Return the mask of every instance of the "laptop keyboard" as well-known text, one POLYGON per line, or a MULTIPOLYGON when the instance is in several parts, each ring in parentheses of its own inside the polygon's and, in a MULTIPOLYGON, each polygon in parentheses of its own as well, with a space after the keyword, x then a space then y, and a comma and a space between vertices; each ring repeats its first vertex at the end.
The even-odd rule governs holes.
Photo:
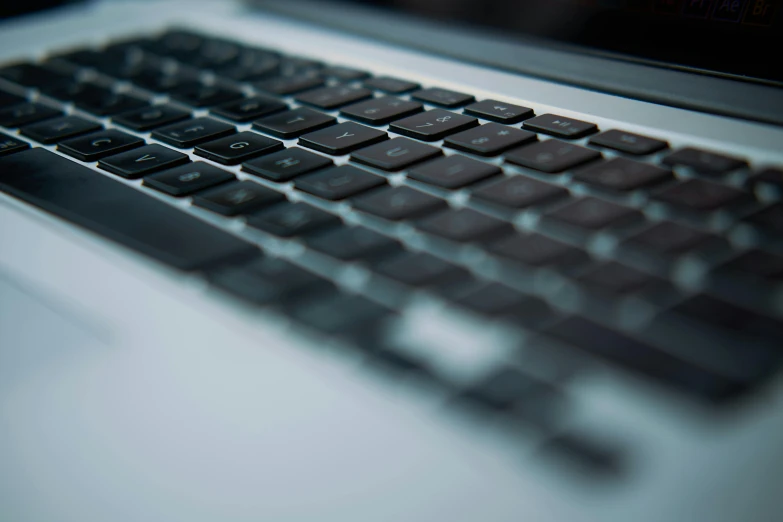
MULTIPOLYGON (((571 347, 711 404, 725 404, 745 395, 777 370, 783 356, 783 328, 780 306, 783 272, 783 168, 691 147, 670 151, 664 136, 644 136, 500 101, 388 77, 175 29, 164 34, 53 55, 37 63, 19 63, 0 67, 0 190, 175 268, 202 273, 215 288, 256 305, 274 309, 317 332, 346 339, 403 367, 437 375, 436 367, 383 341, 384 326, 405 310, 412 297, 444 302, 470 317, 519 333, 526 350, 546 351, 551 344, 571 347), (356 287, 338 275, 355 268, 370 282, 356 287), (643 320, 628 321, 624 313, 639 309, 643 320), (70 160, 37 145, 52 145, 70 160), (186 151, 206 159, 192 162, 186 151)), ((562 389, 519 373, 518 365, 506 361, 474 383, 456 385, 458 395, 491 410, 533 413, 529 398, 562 394, 562 389)))

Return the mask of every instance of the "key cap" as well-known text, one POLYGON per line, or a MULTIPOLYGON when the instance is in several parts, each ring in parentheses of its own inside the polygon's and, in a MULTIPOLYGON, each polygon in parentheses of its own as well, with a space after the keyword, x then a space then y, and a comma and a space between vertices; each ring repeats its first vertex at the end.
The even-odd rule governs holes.
POLYGON ((523 123, 523 127, 532 131, 552 135, 559 138, 574 139, 580 138, 599 130, 595 124, 571 118, 550 114, 545 114, 527 120, 523 123))
POLYGON ((59 110, 42 104, 29 102, 15 105, 0 111, 0 126, 11 128, 19 127, 63 115, 63 113, 59 110))
POLYGON ((269 116, 264 118, 253 123, 253 127, 257 129, 282 139, 288 139, 295 138, 307 133, 322 129, 329 126, 334 125, 337 121, 334 117, 306 108, 300 108, 269 116))
POLYGON ((194 196, 192 204, 226 216, 233 216, 250 213, 286 200, 284 195, 261 185, 250 181, 241 181, 234 183, 229 183, 207 191, 202 192, 194 196))
POLYGON ((364 86, 371 89, 393 94, 400 94, 409 92, 420 87, 420 85, 416 83, 391 77, 376 77, 367 79, 364 82, 364 86))
POLYGON ((397 171, 419 162, 441 155, 441 150, 406 138, 394 138, 366 148, 361 149, 352 153, 350 157, 353 161, 388 171, 397 171))
POLYGON ((209 118, 203 117, 174 124, 159 128, 152 133, 152 137, 179 148, 190 148, 198 144, 213 140, 236 133, 236 128, 232 125, 209 118))
POLYGON ((260 96, 249 97, 214 107, 209 111, 213 114, 237 122, 246 122, 258 119, 268 115, 274 114, 289 109, 286 104, 276 99, 260 96))
POLYGON ((220 79, 226 78, 238 82, 251 82, 279 76, 281 63, 280 58, 272 53, 262 51, 246 50, 235 63, 223 67, 215 74, 220 79))
POLYGON ((178 69, 174 71, 163 70, 158 67, 143 66, 137 70, 130 70, 120 74, 126 79, 142 89, 148 90, 157 93, 168 93, 176 89, 193 83, 199 80, 195 73, 178 69))
POLYGON ((340 292, 330 296, 325 294, 323 298, 310 300, 292 308, 290 312, 293 319, 321 332, 329 335, 352 339, 375 339, 374 332, 378 329, 378 325, 392 314, 390 310, 361 296, 347 294, 340 292))
POLYGON ((576 469, 581 475, 589 477, 610 478, 621 477, 627 469, 627 458, 622 450, 611 446, 607 442, 591 434, 564 432, 547 439, 542 445, 539 453, 547 457, 556 459, 561 463, 576 469))
POLYGON ((746 218, 747 221, 764 230, 779 234, 783 233, 783 204, 779 203, 776 203, 746 218))
POLYGON ((242 164, 242 170, 264 178, 279 182, 287 181, 301 175, 333 165, 333 161, 326 157, 295 147, 291 147, 285 150, 261 157, 242 164))
POLYGON ((748 186, 754 187, 760 184, 764 184, 776 187, 780 190, 783 189, 783 169, 772 168, 768 168, 749 178, 747 182, 748 186))
POLYGON ((182 197, 204 189, 236 179, 233 174, 203 162, 195 162, 183 165, 148 176, 144 178, 143 184, 175 197, 182 197))
POLYGON ((353 201, 353 208, 390 220, 399 220, 417 217, 448 208, 448 204, 443 200, 407 187, 396 187, 374 192, 360 197, 353 201))
POLYGON ((19 63, 0 68, 0 77, 25 87, 32 87, 51 86, 57 84, 63 84, 73 80, 73 76, 63 71, 52 68, 30 63, 19 63))
POLYGON ((639 271, 635 269, 619 263, 613 262, 605 262, 579 277, 578 280, 589 287, 596 290, 613 294, 625 294, 641 291, 656 285, 661 286, 663 281, 656 277, 639 271))
POLYGON ((707 295, 701 294, 690 298, 673 307, 671 311, 718 328, 758 337, 779 348, 783 339, 783 323, 773 318, 707 295))
POLYGON ((490 316, 495 316, 508 313, 514 307, 521 304, 525 301, 526 297, 520 293, 504 285, 497 283, 489 283, 485 285, 470 291, 454 301, 458 305, 480 314, 490 316))
POLYGON ((372 91, 361 87, 357 87, 342 85, 327 87, 316 89, 299 94, 295 98, 298 102, 310 105, 326 110, 331 110, 372 97, 372 91))
POLYGON ((210 107, 242 99, 244 95, 239 91, 216 85, 207 85, 197 82, 178 86, 170 91, 170 96, 176 100, 188 105, 195 107, 210 107))
POLYGON ((508 151, 505 155, 506 161, 519 165, 548 173, 558 173, 603 157, 600 152, 560 141, 551 139, 508 151))
POLYGON ((683 166, 691 168, 704 174, 720 175, 747 166, 747 162, 741 159, 715 153, 694 148, 683 148, 669 155, 662 160, 664 164, 672 166, 683 166))
POLYGON ((177 108, 171 105, 155 105, 157 106, 146 107, 117 115, 112 118, 113 122, 133 130, 142 132, 185 120, 191 117, 190 112, 177 108))
POLYGON ((309 58, 294 56, 284 56, 281 61, 281 75, 288 77, 311 76, 318 76, 319 71, 325 67, 325 64, 309 58))
POLYGON ((235 165, 262 155, 285 149, 283 143, 254 132, 245 131, 196 146, 194 152, 195 154, 225 165, 235 165))
POLYGON ((287 203, 275 206, 248 218, 247 225, 279 237, 293 237, 302 236, 318 230, 335 227, 343 222, 336 216, 304 203, 287 203))
POLYGON ((103 158, 131 150, 145 144, 143 139, 113 129, 110 129, 63 141, 57 145, 57 150, 83 161, 88 162, 98 161, 103 158))
POLYGON ((328 66, 320 70, 320 75, 325 78, 336 80, 342 82, 348 82, 367 78, 371 75, 365 71, 363 71, 351 68, 339 66, 328 66))
POLYGON ((343 155, 360 148, 366 147, 388 139, 386 132, 374 129, 352 122, 345 122, 324 129, 307 134, 299 138, 298 144, 322 152, 334 155, 343 155))
POLYGON ((395 97, 385 96, 386 97, 374 98, 344 107, 339 113, 343 116, 348 117, 370 125, 382 125, 423 111, 423 105, 417 102, 404 100, 395 97))
POLYGON ((466 94, 439 88, 427 88, 412 93, 411 98, 428 103, 450 108, 457 108, 472 102, 476 99, 471 95, 466 94))
POLYGON ((434 109, 390 123, 389 130, 396 133, 425 141, 437 141, 447 136, 478 125, 478 120, 474 118, 439 109, 434 109))
POLYGON ((313 249, 327 255, 344 261, 367 260, 371 257, 396 249, 399 245, 395 240, 363 227, 357 226, 345 226, 320 233, 307 239, 306 244, 313 249))
POLYGON ((256 247, 212 226, 142 192, 42 148, 37 148, 0 158, 0 189, 37 207, 131 249, 181 270, 195 270, 250 257, 258 251, 256 247))
POLYGON ((316 173, 294 179, 295 188, 322 198, 330 200, 340 200, 382 185, 386 184, 386 179, 348 165, 345 165, 326 169, 316 173))
POLYGON ((501 169, 494 165, 482 162, 457 154, 432 161, 412 169, 408 174, 409 178, 429 184, 449 189, 456 189, 501 173, 501 169))
POLYGON ((743 203, 751 200, 750 194, 727 186, 698 179, 691 179, 664 189, 652 195, 653 199, 681 208, 694 211, 709 211, 716 210, 722 207, 743 203))
POLYGON ((673 179, 672 171, 649 164, 639 162, 624 158, 615 158, 608 161, 596 162, 574 172, 574 179, 606 189, 617 191, 631 191, 673 179))
POLYGON ((25 98, 19 95, 8 92, 0 88, 0 109, 2 109, 25 102, 26 100, 25 98))
POLYGON ((516 234, 489 245, 488 249, 493 253, 514 261, 520 262, 530 266, 539 267, 547 265, 560 266, 568 266, 583 263, 589 259, 586 252, 561 242, 536 233, 516 234))
POLYGON ((325 81, 318 76, 306 74, 295 76, 281 76, 257 82, 253 85, 258 89, 273 94, 284 96, 323 86, 325 81))
POLYGON ((623 244, 663 254, 680 254, 713 244, 717 244, 720 240, 717 236, 703 232, 673 222, 663 221, 627 239, 623 244))
POLYGON ((443 145, 449 147, 483 156, 495 156, 508 149, 536 141, 538 137, 534 133, 495 123, 490 123, 447 137, 443 145))
POLYGON ((16 138, 0 133, 0 157, 31 148, 29 144, 16 138))
POLYGON ((639 211, 591 197, 577 199, 565 206, 546 214, 547 218, 580 228, 595 230, 612 226, 619 226, 635 220, 641 219, 642 215, 639 211))
POLYGON ((41 93, 49 97, 65 102, 90 101, 91 99, 103 97, 113 92, 105 85, 93 82, 79 81, 74 81, 66 83, 58 83, 51 85, 45 85, 41 87, 41 93))
POLYGON ((718 267, 723 270, 736 271, 754 275, 758 277, 773 279, 783 279, 783 256, 778 255, 759 250, 751 250, 718 267))
POLYGON ((510 224, 470 209, 459 209, 457 210, 450 210, 428 218, 421 222, 418 227, 420 230, 458 242, 488 241, 504 234, 512 232, 512 228, 510 224))
POLYGON ((511 208, 524 208, 558 199, 569 195, 568 190, 564 188, 521 175, 514 175, 483 186, 473 191, 471 197, 477 200, 511 208))
POLYGON ((98 167, 128 179, 137 179, 150 173, 184 164, 190 161, 189 156, 157 144, 151 144, 130 151, 105 158, 98 163, 98 167))
POLYGON ((424 286, 438 282, 444 282, 463 272, 463 269, 425 253, 418 253, 406 252, 376 265, 375 270, 378 274, 410 286, 424 286))
POLYGON ((505 124, 512 124, 517 123, 534 116, 534 111, 529 108, 495 100, 489 99, 468 105, 464 110, 465 114, 492 121, 505 124))
POLYGON ((20 131, 21 134, 44 144, 51 144, 72 137, 102 129, 102 126, 94 122, 75 116, 63 116, 36 123, 23 127, 20 131))
POLYGON ((612 129, 595 136, 590 139, 590 144, 604 147, 630 154, 637 155, 645 155, 657 152, 668 147, 668 143, 665 141, 636 134, 619 130, 612 129))
POLYGON ((553 408, 563 400, 562 393, 552 385, 534 379, 510 367, 503 367, 488 375, 462 392, 460 398, 493 410, 501 412, 508 412, 518 407, 524 411, 529 408, 531 402, 544 402, 544 407, 553 408))
POLYGON ((101 95, 87 100, 76 100, 76 106, 81 109, 97 116, 109 116, 144 108, 149 107, 149 101, 138 97, 107 91, 101 95))

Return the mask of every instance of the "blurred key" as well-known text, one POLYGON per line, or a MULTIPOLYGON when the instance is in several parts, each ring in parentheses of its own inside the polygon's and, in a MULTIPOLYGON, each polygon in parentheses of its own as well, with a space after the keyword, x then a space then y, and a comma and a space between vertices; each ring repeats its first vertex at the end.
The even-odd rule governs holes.
POLYGON ((395 187, 378 191, 356 198, 353 202, 353 208, 390 220, 398 220, 414 218, 440 210, 446 209, 448 206, 444 200, 407 187, 395 187))
POLYGON ((51 144, 72 137, 102 129, 101 125, 91 121, 75 116, 62 116, 64 117, 55 118, 23 127, 20 131, 21 134, 44 144, 51 144))
POLYGON ((783 279, 783 256, 760 250, 753 250, 746 252, 724 264, 720 268, 754 275, 758 277, 781 280, 779 279, 783 279))
POLYGON ((775 203, 758 212, 753 214, 745 220, 766 231, 779 234, 783 234, 783 203, 775 203))
POLYGON ((325 87, 305 92, 297 95, 295 99, 299 102, 314 106, 326 110, 331 110, 372 97, 372 91, 364 88, 341 85, 337 86, 325 87))
POLYGON ((505 158, 508 162, 548 173, 558 173, 585 163, 601 158, 601 152, 556 140, 551 139, 511 150, 505 153, 505 158))
POLYGON ((319 230, 339 225, 343 222, 336 216, 304 203, 287 203, 277 205, 269 209, 251 216, 247 220, 247 225, 280 237, 298 237, 319 230))
POLYGON ((333 161, 329 158, 313 153, 297 147, 293 147, 243 163, 242 170, 273 181, 284 182, 301 175, 333 165, 333 161))
POLYGON ((287 111, 263 118, 254 122, 253 127, 261 131, 283 139, 291 139, 313 131, 333 125, 338 121, 333 117, 307 108, 299 108, 289 111, 287 111))
POLYGON ((591 144, 608 148, 635 155, 645 155, 653 153, 668 147, 668 143, 665 141, 636 134, 614 129, 602 133, 589 139, 591 144))
POLYGON ((568 190, 562 187, 539 181, 533 178, 521 175, 515 175, 506 177, 472 191, 472 198, 485 202, 512 208, 523 208, 552 201, 569 195, 568 190))
POLYGON ((365 87, 391 94, 401 94, 420 88, 419 84, 412 82, 395 78, 387 77, 375 77, 364 80, 365 87))
POLYGON ((478 102, 465 107, 464 112, 472 116, 505 124, 514 124, 534 116, 533 110, 529 108, 489 99, 478 102))
POLYGON ((615 158, 604 162, 596 162, 576 171, 574 175, 574 179, 606 189, 618 191, 629 191, 656 184, 673 179, 672 171, 646 163, 638 162, 624 158, 615 158))
POLYGON ((210 111, 211 113, 236 122, 247 122, 288 109, 287 105, 281 101, 271 98, 260 96, 255 96, 250 98, 245 98, 214 107, 210 111))
POLYGON ((11 128, 18 127, 55 117, 63 114, 60 110, 38 103, 27 102, 9 107, 0 111, 0 126, 11 128))
POLYGON ((501 169, 495 165, 475 160, 459 154, 455 154, 431 161, 414 168, 407 174, 409 178, 425 183, 449 189, 461 188, 465 186, 501 173, 501 169))
POLYGON ((286 200, 284 195, 261 185, 250 181, 241 181, 222 185, 210 190, 202 192, 194 196, 192 204, 226 216, 234 216, 259 210, 286 200))
POLYGON ((344 107, 341 111, 341 115, 351 118, 370 125, 382 125, 417 113, 423 111, 423 105, 417 102, 404 100, 389 96, 374 98, 344 107))
POLYGON ((0 133, 0 157, 25 150, 31 147, 28 143, 13 137, 0 133))
POLYGON ((699 179, 691 179, 664 189, 654 194, 653 198, 677 207, 694 211, 711 211, 727 206, 740 204, 751 200, 750 194, 728 186, 699 179))
POLYGON ((489 245, 488 248, 491 252, 511 260, 538 267, 547 265, 558 266, 572 265, 584 262, 589 259, 586 252, 561 242, 536 233, 529 234, 516 234, 489 245))
POLYGON ((233 174, 203 162, 194 162, 163 171, 144 178, 144 185, 176 197, 182 197, 204 189, 212 187, 236 179, 233 174))
POLYGON ((435 282, 448 280, 457 274, 461 273, 463 269, 425 253, 418 253, 406 252, 376 265, 375 270, 380 274, 402 283, 413 286, 425 286, 435 282))
POLYGON ((617 226, 634 220, 641 219, 642 215, 639 211, 592 197, 584 197, 546 214, 547 218, 581 228, 595 230, 611 226, 617 226))
POLYGON ((295 188, 322 198, 330 200, 340 200, 385 184, 387 179, 354 167, 345 165, 326 169, 322 171, 297 178, 294 183, 295 188))
POLYGON ((423 220, 419 225, 420 230, 458 242, 487 241, 512 231, 512 226, 508 223, 470 209, 460 209, 447 211, 423 220))
POLYGON ((183 110, 171 105, 156 105, 122 113, 113 117, 112 121, 118 124, 136 131, 147 131, 155 128, 174 123, 190 118, 190 112, 183 110))
POLYGON ((656 224, 649 228, 625 240, 624 244, 663 254, 677 254, 691 251, 710 244, 716 244, 720 239, 716 236, 669 221, 665 221, 656 224))
POLYGON ((615 262, 607 262, 601 264, 578 278, 579 281, 589 287, 597 290, 613 294, 626 294, 640 291, 655 285, 661 285, 664 281, 649 274, 641 272, 631 267, 615 262))
POLYGON ((747 166, 745 160, 694 148, 684 148, 673 153, 664 158, 663 162, 668 165, 689 167, 699 172, 706 174, 723 174, 747 166))
POLYGON ((469 152, 483 156, 494 156, 508 149, 536 141, 537 137, 534 133, 494 123, 490 123, 447 137, 444 143, 445 146, 469 152))
POLYGON ((395 240, 363 227, 355 226, 344 226, 310 237, 306 242, 309 247, 327 255, 341 260, 348 261, 360 259, 365 260, 373 256, 397 249, 399 245, 395 240))
POLYGON ((525 121, 523 125, 524 128, 535 132, 539 132, 552 135, 560 138, 573 139, 582 137, 597 131, 597 127, 595 124, 571 118, 550 114, 545 114, 525 121))
POLYGON ((449 108, 456 108, 476 100, 472 95, 438 88, 427 88, 412 93, 411 97, 416 100, 449 108))

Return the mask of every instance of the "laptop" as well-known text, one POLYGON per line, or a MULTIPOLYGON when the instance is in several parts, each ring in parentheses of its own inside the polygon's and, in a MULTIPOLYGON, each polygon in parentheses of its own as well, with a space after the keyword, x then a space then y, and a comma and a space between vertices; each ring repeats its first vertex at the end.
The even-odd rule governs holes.
POLYGON ((783 419, 780 363, 783 356, 783 82, 781 2, 767 0, 318 2, 291 0, 246 2, 82 2, 2 21, 0 36, 0 517, 3 522, 426 521, 778 521, 783 511, 783 419))

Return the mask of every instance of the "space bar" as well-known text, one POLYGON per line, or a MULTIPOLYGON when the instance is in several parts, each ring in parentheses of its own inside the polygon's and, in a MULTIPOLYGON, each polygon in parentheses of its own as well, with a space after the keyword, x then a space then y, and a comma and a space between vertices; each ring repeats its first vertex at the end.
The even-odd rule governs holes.
POLYGON ((240 239, 138 190, 44 149, 36 148, 0 158, 0 190, 75 224, 83 227, 134 250, 181 270, 196 270, 251 256, 257 251, 256 247, 240 239))

